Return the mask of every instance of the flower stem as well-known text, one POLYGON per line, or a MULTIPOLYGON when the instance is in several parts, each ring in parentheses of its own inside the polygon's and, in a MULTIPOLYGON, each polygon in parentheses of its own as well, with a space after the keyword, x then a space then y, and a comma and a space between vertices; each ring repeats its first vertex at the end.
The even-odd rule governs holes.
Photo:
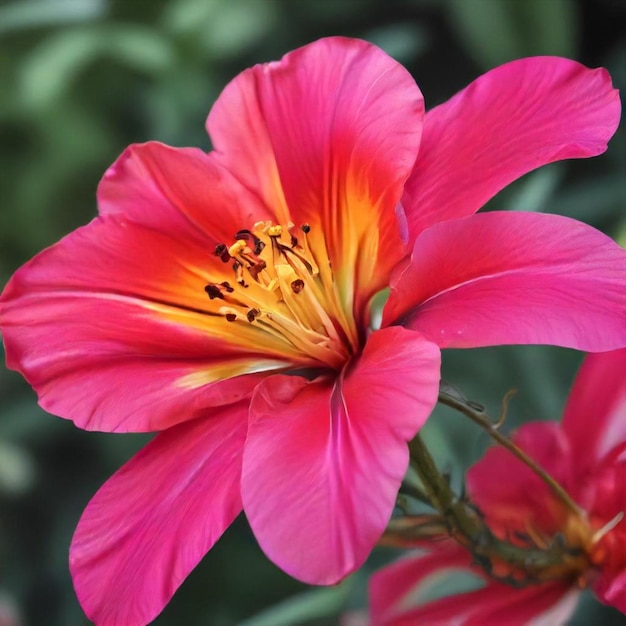
MULTIPOLYGON (((502 415, 495 424, 485 412, 475 405, 445 391, 440 389, 439 402, 454 409, 468 417, 486 431, 495 441, 508 450, 534 472, 573 513, 579 517, 584 517, 584 513, 571 498, 560 484, 556 481, 531 458, 508 438, 497 430, 503 421, 502 415)), ((510 396, 507 394, 503 408, 503 415, 506 409, 506 402, 510 396)))
POLYGON ((438 511, 446 525, 449 535, 465 547, 472 553, 475 562, 494 578, 517 586, 536 582, 573 577, 589 566, 585 551, 580 546, 567 546, 560 535, 555 537, 551 544, 544 549, 533 546, 522 547, 500 539, 493 534, 478 510, 468 502, 457 496, 450 486, 447 477, 440 472, 422 439, 418 434, 409 444, 411 463, 419 476, 432 507, 438 511))

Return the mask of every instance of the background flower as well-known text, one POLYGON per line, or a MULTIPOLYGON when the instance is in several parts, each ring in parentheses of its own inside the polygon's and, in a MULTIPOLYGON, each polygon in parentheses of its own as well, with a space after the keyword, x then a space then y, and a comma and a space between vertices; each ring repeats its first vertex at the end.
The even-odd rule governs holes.
POLYGON ((495 446, 467 472, 467 497, 483 514, 488 526, 497 537, 525 546, 530 537, 536 546, 548 546, 558 534, 570 546, 584 546, 589 562, 588 569, 571 572, 565 577, 517 588, 490 579, 474 564, 471 553, 451 539, 431 543, 425 555, 404 558, 374 575, 370 583, 372 623, 378 626, 409 626, 414 623, 447 624, 459 619, 464 624, 498 625, 504 623, 523 626, 528 623, 566 624, 573 613, 582 588, 588 587, 605 603, 626 613, 626 526, 623 521, 626 504, 626 375, 626 349, 587 356, 574 383, 561 422, 529 422, 514 433, 512 440, 560 484, 584 512, 582 518, 573 513, 536 474, 504 448, 495 446), (464 571, 474 573, 481 581, 476 590, 454 593, 428 601, 425 589, 435 581, 464 571))

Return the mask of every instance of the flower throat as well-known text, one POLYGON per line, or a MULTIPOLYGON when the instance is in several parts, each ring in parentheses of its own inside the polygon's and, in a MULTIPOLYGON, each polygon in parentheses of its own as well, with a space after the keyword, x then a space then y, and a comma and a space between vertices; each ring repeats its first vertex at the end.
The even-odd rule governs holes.
POLYGON ((233 281, 211 282, 204 287, 208 297, 218 305, 216 313, 230 323, 254 324, 258 329, 281 339, 289 344, 314 364, 340 369, 360 347, 352 312, 344 310, 341 306, 323 239, 316 244, 311 239, 311 227, 307 224, 297 227, 292 224, 285 226, 266 221, 256 223, 252 230, 244 229, 236 233, 232 244, 218 243, 214 252, 224 264, 232 263, 233 281))

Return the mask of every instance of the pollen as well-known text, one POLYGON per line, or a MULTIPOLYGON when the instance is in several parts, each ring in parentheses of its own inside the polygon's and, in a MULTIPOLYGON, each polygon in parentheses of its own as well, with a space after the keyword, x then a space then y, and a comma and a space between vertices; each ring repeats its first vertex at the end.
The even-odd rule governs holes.
POLYGON ((255 223, 252 229, 243 229, 234 234, 234 242, 220 242, 215 249, 215 255, 221 259, 225 272, 231 267, 231 280, 220 279, 205 285, 204 290, 212 304, 211 313, 223 317, 232 333, 243 324, 258 330, 259 343, 268 337, 283 343, 290 354, 298 353, 300 362, 339 370, 359 349, 361 338, 358 334, 352 312, 345 310, 333 276, 323 236, 317 238, 308 223, 298 227, 293 224, 274 224, 268 221, 255 223))

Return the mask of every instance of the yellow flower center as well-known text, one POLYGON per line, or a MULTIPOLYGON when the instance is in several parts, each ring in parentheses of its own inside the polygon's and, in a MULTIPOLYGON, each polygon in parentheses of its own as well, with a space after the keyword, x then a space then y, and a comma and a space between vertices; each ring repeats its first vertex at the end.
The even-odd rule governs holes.
POLYGON ((235 235, 233 244, 221 243, 216 246, 215 253, 223 262, 232 264, 233 280, 206 284, 205 291, 211 300, 220 300, 216 310, 230 324, 252 324, 262 331, 289 344, 289 352, 298 351, 309 364, 339 369, 358 351, 361 340, 354 319, 353 311, 344 309, 334 280, 323 236, 314 239, 309 225, 296 226, 259 222, 250 230, 241 230, 235 235))

